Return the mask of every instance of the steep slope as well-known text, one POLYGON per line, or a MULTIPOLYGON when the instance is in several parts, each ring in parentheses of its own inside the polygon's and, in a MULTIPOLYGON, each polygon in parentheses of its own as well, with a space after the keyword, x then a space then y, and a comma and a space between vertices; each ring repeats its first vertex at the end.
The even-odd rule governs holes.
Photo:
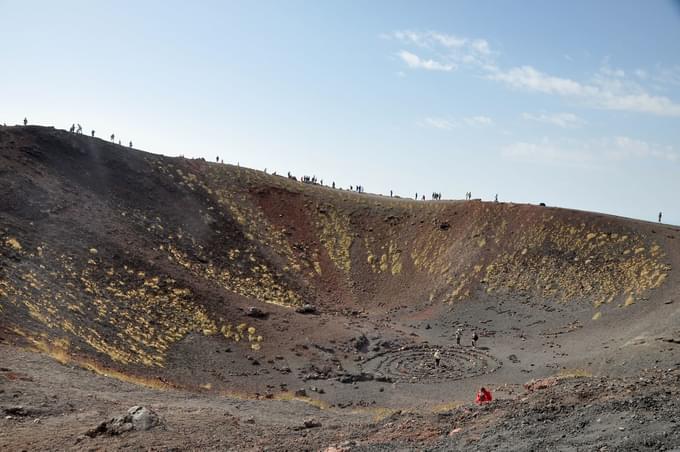
POLYGON ((292 308, 308 303, 339 319, 362 315, 375 320, 403 308, 429 315, 442 307, 492 300, 519 299, 589 310, 588 317, 598 318, 604 309, 662 303, 677 288, 678 229, 598 214, 518 204, 451 201, 421 202, 336 190, 234 166, 148 154, 88 137, 40 127, 0 128, 0 335, 8 341, 35 346, 58 358, 144 380, 185 385, 195 377, 184 372, 203 353, 229 345, 240 357, 266 348, 273 355, 293 345, 297 336, 314 332, 349 340, 354 332, 337 322, 293 315, 292 308), (272 322, 248 316, 247 308, 254 305, 272 314, 272 322))

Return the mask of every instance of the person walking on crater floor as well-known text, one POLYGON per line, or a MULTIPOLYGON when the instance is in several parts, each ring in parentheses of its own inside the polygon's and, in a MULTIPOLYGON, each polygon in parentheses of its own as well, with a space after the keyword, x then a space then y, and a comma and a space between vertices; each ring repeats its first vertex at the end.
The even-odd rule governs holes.
POLYGON ((475 348, 476 348, 476 344, 479 338, 479 337, 476 331, 473 332, 472 341, 472 347, 475 348))
POLYGON ((433 355, 435 363, 435 367, 439 368, 441 359, 441 354, 439 349, 436 349, 433 355))
POLYGON ((455 336, 456 334, 456 341, 457 345, 460 345, 461 341, 462 331, 459 327, 456 331, 455 336))

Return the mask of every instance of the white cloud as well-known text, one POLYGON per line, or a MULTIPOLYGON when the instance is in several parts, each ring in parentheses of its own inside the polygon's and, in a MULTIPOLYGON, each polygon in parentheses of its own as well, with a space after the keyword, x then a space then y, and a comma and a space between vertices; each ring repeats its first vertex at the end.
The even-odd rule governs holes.
POLYGON ((556 94, 566 96, 573 95, 580 96, 586 94, 586 88, 578 82, 569 79, 551 76, 543 73, 530 66, 524 66, 520 67, 516 67, 506 71, 499 71, 492 73, 488 76, 489 79, 503 82, 515 88, 525 89, 531 91, 535 91, 550 94, 556 94))
MULTIPOLYGON (((426 58, 403 49, 398 55, 401 60, 412 69, 419 69, 450 72, 460 68, 469 68, 478 70, 487 78, 517 89, 571 98, 582 104, 593 108, 651 114, 661 116, 680 117, 680 104, 665 96, 653 94, 654 89, 662 90, 664 85, 680 85, 680 66, 665 67, 657 66, 655 72, 651 73, 639 68, 628 72, 620 68, 614 68, 609 65, 609 59, 605 58, 600 68, 590 80, 580 81, 543 72, 530 65, 517 66, 506 69, 498 67, 495 60, 497 53, 493 52, 487 40, 479 38, 469 38, 433 31, 425 32, 406 30, 380 35, 386 39, 396 40, 408 45, 417 46, 426 58), (648 83, 655 82, 661 85, 644 87, 640 85, 643 81, 648 83)), ((568 60, 572 57, 565 55, 568 60)))
MULTIPOLYGON (((443 66, 450 66, 454 68, 463 65, 484 67, 492 64, 493 53, 489 44, 485 39, 474 39, 433 31, 422 32, 418 31, 405 30, 381 35, 385 39, 393 39, 408 45, 416 46, 420 49, 419 53, 424 52, 430 54, 427 58, 433 58, 428 60, 443 66)), ((423 66, 413 66, 408 62, 414 60, 409 55, 409 61, 401 57, 410 67, 427 68, 423 66)))
POLYGON ((464 46, 468 41, 466 38, 460 38, 453 35, 446 34, 442 33, 432 32, 428 34, 432 39, 438 42, 444 46, 450 48, 459 48, 464 46))
POLYGON ((478 52, 478 53, 486 55, 489 55, 491 52, 489 45, 487 41, 483 39, 476 39, 471 42, 471 48, 478 52))
POLYGON ((437 71, 452 71, 456 68, 453 64, 449 64, 443 63, 430 59, 422 59, 418 56, 410 52, 406 51, 401 51, 398 55, 410 68, 415 69, 423 69, 437 71))
POLYGON ((570 79, 551 76, 541 72, 530 66, 523 66, 504 71, 495 71, 489 74, 488 78, 502 82, 514 88, 544 93, 576 98, 597 108, 644 113, 649 113, 661 116, 680 116, 680 104, 674 102, 667 97, 651 95, 635 84, 617 79, 623 76, 621 71, 604 71, 597 75, 592 84, 584 84, 570 79))
POLYGON ((423 125, 435 128, 445 130, 450 130, 454 128, 459 126, 459 123, 453 120, 442 118, 436 118, 428 117, 423 121, 423 125))
POLYGON ((670 146, 662 146, 623 136, 611 137, 585 141, 566 140, 558 141, 545 138, 538 142, 531 142, 519 141, 503 147, 501 151, 502 156, 509 159, 541 163, 556 164, 589 165, 609 163, 616 161, 635 160, 647 160, 651 159, 672 162, 680 162, 680 154, 670 146))
POLYGON ((663 147, 651 144, 644 141, 638 140, 623 136, 617 136, 605 144, 606 148, 605 154, 609 159, 616 160, 632 159, 635 158, 641 159, 652 158, 674 162, 680 160, 680 155, 674 151, 672 147, 668 146, 663 147))
POLYGON ((546 139, 539 143, 525 142, 522 141, 513 143, 502 148, 501 153, 503 157, 515 160, 527 161, 535 163, 570 164, 583 165, 593 161, 594 157, 589 149, 555 143, 546 139))
POLYGON ((421 125, 428 127, 431 127, 443 130, 450 130, 456 128, 465 126, 470 127, 484 127, 491 126, 494 124, 493 120, 489 117, 481 115, 476 116, 466 117, 460 119, 450 118, 444 118, 430 117, 426 118, 422 121, 421 125))
POLYGON ((542 123, 555 125, 560 127, 567 128, 579 127, 587 123, 586 121, 576 115, 569 113, 539 114, 537 115, 524 112, 521 116, 525 119, 542 123))
POLYGON ((488 126, 493 125, 493 120, 486 116, 473 116, 462 119, 464 123, 469 126, 488 126))

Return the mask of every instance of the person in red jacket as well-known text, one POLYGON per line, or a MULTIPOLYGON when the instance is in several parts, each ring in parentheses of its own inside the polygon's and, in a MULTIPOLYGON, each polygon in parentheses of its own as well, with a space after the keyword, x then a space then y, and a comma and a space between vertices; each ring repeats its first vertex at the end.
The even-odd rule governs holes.
POLYGON ((483 387, 482 387, 477 394, 476 399, 476 403, 481 405, 482 404, 490 402, 493 400, 492 395, 490 391, 483 387))

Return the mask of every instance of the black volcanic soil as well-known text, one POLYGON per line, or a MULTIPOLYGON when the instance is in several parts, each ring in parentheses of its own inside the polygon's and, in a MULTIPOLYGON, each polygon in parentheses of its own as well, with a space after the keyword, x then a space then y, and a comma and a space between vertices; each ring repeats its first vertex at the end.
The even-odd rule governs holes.
POLYGON ((120 449, 375 450, 660 450, 680 447, 678 416, 680 380, 679 228, 584 212, 519 204, 452 201, 420 202, 331 189, 233 166, 148 154, 95 139, 42 127, 1 127, 0 132, 0 411, 0 450, 120 449), (152 430, 90 437, 86 432, 137 404, 158 412, 162 424, 152 430), (481 408, 472 403, 481 385, 492 388, 496 401, 481 408), (437 369, 432 356, 436 349, 444 356, 437 369), (470 342, 473 330, 481 337, 475 348, 470 342))

